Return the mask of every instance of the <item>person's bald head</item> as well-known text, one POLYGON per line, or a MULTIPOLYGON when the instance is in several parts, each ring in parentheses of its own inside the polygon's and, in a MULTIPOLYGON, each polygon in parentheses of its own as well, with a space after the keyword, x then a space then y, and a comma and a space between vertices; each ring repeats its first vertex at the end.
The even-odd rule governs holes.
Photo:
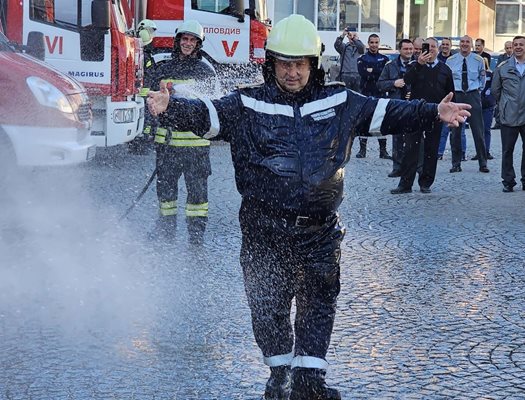
POLYGON ((413 40, 414 53, 413 51, 413 53, 415 58, 416 58, 421 54, 422 50, 422 45, 424 41, 424 39, 420 37, 418 37, 413 40))

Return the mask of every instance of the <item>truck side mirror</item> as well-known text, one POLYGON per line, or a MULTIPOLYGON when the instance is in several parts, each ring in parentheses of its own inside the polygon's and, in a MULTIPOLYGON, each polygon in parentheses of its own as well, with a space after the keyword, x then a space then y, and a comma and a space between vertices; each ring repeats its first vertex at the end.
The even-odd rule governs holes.
POLYGON ((45 60, 45 50, 44 35, 42 32, 32 31, 28 33, 27 45, 25 49, 27 53, 36 58, 41 60, 45 60))
POLYGON ((110 0, 93 0, 91 4, 92 27, 103 30, 108 30, 110 27, 111 15, 110 4, 110 0))
POLYGON ((237 17, 239 21, 240 22, 244 22, 245 9, 244 4, 244 0, 230 0, 230 5, 231 15, 237 17))

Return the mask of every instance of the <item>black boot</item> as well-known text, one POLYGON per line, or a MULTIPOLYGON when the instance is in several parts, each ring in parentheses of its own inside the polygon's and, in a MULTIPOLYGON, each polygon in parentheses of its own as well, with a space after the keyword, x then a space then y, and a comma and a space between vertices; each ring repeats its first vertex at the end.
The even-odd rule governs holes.
POLYGON ((325 380, 326 371, 322 369, 306 368, 301 368, 297 367, 292 370, 292 388, 289 400, 341 400, 340 392, 336 389, 327 386, 325 380))
POLYGON ((206 217, 186 217, 189 236, 189 244, 199 246, 203 244, 204 236, 208 218, 206 217))
POLYGON ((271 373, 270 377, 267 382, 264 397, 265 400, 288 400, 290 394, 291 384, 290 370, 290 366, 286 365, 284 366, 270 367, 271 373))
POLYGON ((386 139, 379 139, 378 141, 380 146, 379 157, 383 159, 392 159, 387 150, 386 147, 387 142, 386 139))
POLYGON ((156 240, 173 239, 176 235, 176 228, 177 222, 176 215, 171 216, 160 216, 157 220, 153 231, 149 232, 148 237, 151 240, 156 240))
POLYGON ((367 141, 365 140, 360 139, 359 141, 360 149, 358 153, 356 154, 356 158, 365 158, 366 156, 367 145, 367 141))

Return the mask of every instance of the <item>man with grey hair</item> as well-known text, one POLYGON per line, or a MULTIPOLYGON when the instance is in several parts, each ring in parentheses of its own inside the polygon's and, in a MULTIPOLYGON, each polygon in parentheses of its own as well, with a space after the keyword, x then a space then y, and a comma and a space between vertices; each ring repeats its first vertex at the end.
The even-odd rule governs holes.
MULTIPOLYGON (((455 100, 464 103, 470 104, 472 108, 469 122, 476 149, 476 153, 479 165, 479 172, 488 173, 486 149, 484 139, 484 126, 482 114, 481 99, 480 93, 485 86, 486 73, 483 58, 479 55, 472 52, 472 38, 467 35, 460 38, 460 51, 448 58, 446 63, 452 71, 454 82, 455 96, 455 100)), ((453 129, 451 134, 452 164, 451 173, 461 172, 461 162, 462 158, 461 143, 461 126, 453 129)))
POLYGON ((501 174, 503 186, 503 192, 513 192, 513 187, 517 184, 515 180, 516 176, 513 165, 513 155, 515 146, 518 136, 521 136, 522 142, 521 177, 522 189, 525 190, 525 36, 516 36, 513 40, 513 56, 499 66, 494 72, 491 88, 492 92, 498 103, 500 109, 501 127, 502 155, 502 163, 501 174))
POLYGON ((513 55, 513 42, 511 41, 506 41, 504 44, 504 53, 498 56, 497 62, 496 66, 507 60, 513 55))

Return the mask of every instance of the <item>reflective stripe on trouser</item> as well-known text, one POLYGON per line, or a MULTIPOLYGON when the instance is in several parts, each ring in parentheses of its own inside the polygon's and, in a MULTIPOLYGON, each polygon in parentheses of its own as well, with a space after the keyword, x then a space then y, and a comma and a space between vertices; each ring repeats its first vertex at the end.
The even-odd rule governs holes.
POLYGON ((336 215, 322 226, 302 228, 283 224, 280 219, 264 215, 243 201, 240 212, 240 222, 242 233, 242 242, 240 262, 243 269, 247 298, 251 310, 252 324, 255 339, 267 362, 272 362, 277 357, 288 354, 294 351, 295 357, 292 365, 310 368, 322 368, 326 366, 325 356, 329 345, 335 316, 336 301, 340 288, 340 244, 344 236, 344 229, 336 215), (292 300, 296 297, 295 340, 290 319, 292 300))
POLYGON ((196 216, 200 216, 203 212, 205 207, 207 217, 208 202, 207 183, 208 177, 211 173, 211 166, 209 156, 210 147, 175 147, 156 144, 157 188, 157 195, 160 203, 171 201, 176 201, 178 198, 178 182, 183 173, 187 191, 186 203, 192 206, 186 209, 191 213, 196 212, 196 216))
POLYGON ((160 214, 163 216, 172 216, 177 214, 177 202, 175 201, 161 201, 159 207, 160 205, 160 214))
POLYGON ((208 202, 204 203, 198 204, 193 204, 187 203, 186 206, 186 216, 189 217, 207 217, 208 215, 208 202))
POLYGON ((263 357, 263 360, 264 364, 270 367, 276 367, 286 365, 291 365, 292 361, 294 357, 294 354, 295 353, 291 352, 287 354, 276 355, 268 357, 263 357))
POLYGON ((164 128, 157 128, 155 135, 155 142, 160 144, 169 144, 170 146, 181 147, 195 147, 210 146, 210 141, 202 138, 196 135, 190 131, 171 131, 171 138, 168 143, 166 143, 166 138, 168 134, 168 129, 164 128))
POLYGON ((139 92, 139 96, 143 97, 147 97, 149 92, 150 92, 150 88, 146 87, 142 87, 139 92))

